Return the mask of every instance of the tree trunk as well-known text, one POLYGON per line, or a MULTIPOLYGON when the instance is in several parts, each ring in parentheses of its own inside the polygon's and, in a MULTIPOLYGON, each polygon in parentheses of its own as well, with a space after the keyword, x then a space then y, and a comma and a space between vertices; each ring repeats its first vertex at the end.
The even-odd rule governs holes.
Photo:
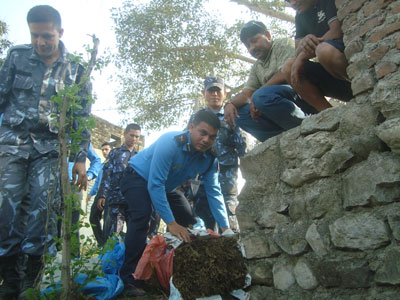
POLYGON ((229 1, 234 2, 240 5, 243 5, 249 8, 250 10, 258 12, 271 17, 275 18, 292 23, 296 22, 294 16, 287 14, 283 12, 277 11, 270 7, 264 6, 259 4, 255 4, 248 0, 231 0, 229 1))
MULTIPOLYGON (((72 189, 68 173, 68 162, 67 164, 68 149, 67 145, 68 141, 66 135, 66 129, 69 124, 67 122, 67 112, 71 99, 64 97, 62 102, 60 115, 58 139, 60 144, 60 166, 61 184, 64 202, 62 230, 63 235, 62 252, 61 279, 61 300, 72 300, 70 291, 72 290, 71 269, 71 237, 72 233, 71 230, 73 203, 74 202, 72 189)), ((91 72, 93 69, 96 62, 99 40, 93 35, 93 48, 91 51, 91 57, 82 80, 86 78, 89 80, 91 72)), ((62 78, 65 78, 65 72, 67 68, 65 66, 62 78)), ((78 85, 81 89, 81 84, 78 85)))

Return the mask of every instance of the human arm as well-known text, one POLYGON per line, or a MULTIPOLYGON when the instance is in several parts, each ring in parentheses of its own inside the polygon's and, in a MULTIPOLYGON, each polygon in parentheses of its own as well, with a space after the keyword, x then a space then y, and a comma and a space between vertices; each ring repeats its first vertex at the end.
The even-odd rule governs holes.
POLYGON ((101 159, 96 153, 93 148, 91 143, 90 143, 88 151, 88 158, 90 161, 90 166, 88 170, 87 171, 87 176, 89 181, 96 178, 98 175, 102 167, 101 159))
POLYGON ((88 196, 95 196, 98 192, 102 178, 103 170, 101 167, 100 170, 94 184, 88 194, 88 196))
MULTIPOLYGON (((111 150, 107 158, 107 160, 103 163, 103 167, 101 170, 101 179, 98 185, 97 193, 97 197, 100 198, 106 198, 111 188, 111 183, 113 172, 114 167, 116 159, 117 152, 117 148, 111 150)), ((97 179, 95 184, 96 186, 97 181, 97 179)))
POLYGON ((12 52, 10 51, 7 56, 6 59, 1 67, 0 72, 0 112, 1 116, 4 111, 5 107, 8 103, 9 99, 7 94, 11 91, 12 85, 14 78, 14 68, 12 62, 12 52))
POLYGON ((97 201, 98 201, 97 204, 97 206, 98 210, 102 211, 104 208, 106 199, 102 197, 99 197, 97 201))
POLYGON ((87 188, 87 184, 86 167, 84 162, 75 162, 72 171, 72 183, 76 185, 79 189, 79 191, 88 189, 87 188), (77 180, 74 179, 77 178, 77 180))
POLYGON ((227 123, 233 128, 235 127, 235 116, 239 118, 239 115, 237 109, 250 102, 253 91, 249 89, 245 88, 240 92, 240 93, 233 97, 231 101, 225 104, 224 111, 224 117, 227 123))
POLYGON ((222 228, 229 228, 229 222, 223 197, 218 179, 217 160, 215 160, 212 167, 204 176, 204 185, 211 213, 221 229, 222 228))

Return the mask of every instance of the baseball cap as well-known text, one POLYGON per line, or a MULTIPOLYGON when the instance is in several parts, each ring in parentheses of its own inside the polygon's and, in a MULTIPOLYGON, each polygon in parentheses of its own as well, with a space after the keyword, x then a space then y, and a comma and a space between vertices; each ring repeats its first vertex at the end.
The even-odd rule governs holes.
POLYGON ((216 77, 207 77, 204 81, 204 89, 207 90, 208 90, 213 87, 217 87, 221 89, 222 90, 224 90, 224 80, 220 78, 216 77))
POLYGON ((245 44, 247 40, 248 39, 259 33, 264 33, 267 29, 265 25, 261 22, 259 21, 251 20, 243 26, 240 32, 240 40, 245 44))

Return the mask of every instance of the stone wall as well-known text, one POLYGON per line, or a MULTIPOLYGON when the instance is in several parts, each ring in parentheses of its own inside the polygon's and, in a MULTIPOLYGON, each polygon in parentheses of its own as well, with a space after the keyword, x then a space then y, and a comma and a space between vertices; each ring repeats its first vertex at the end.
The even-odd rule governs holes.
POLYGON ((241 160, 241 170, 246 183, 239 197, 240 204, 237 213, 252 279, 251 299, 350 299, 354 300, 377 299, 400 299, 400 98, 400 31, 400 1, 386 0, 360 1, 336 0, 339 18, 343 23, 344 39, 346 47, 345 53, 349 61, 348 73, 352 81, 352 87, 355 97, 350 103, 332 108, 306 119, 300 126, 271 139, 258 146, 241 160))
MULTIPOLYGON (((91 139, 94 149, 101 149, 101 145, 105 142, 112 142, 114 147, 120 147, 123 143, 123 134, 124 128, 113 124, 99 117, 95 116, 96 120, 96 127, 92 130, 91 135, 91 139)), ((141 136, 138 148, 141 151, 144 147, 144 136, 141 136)))

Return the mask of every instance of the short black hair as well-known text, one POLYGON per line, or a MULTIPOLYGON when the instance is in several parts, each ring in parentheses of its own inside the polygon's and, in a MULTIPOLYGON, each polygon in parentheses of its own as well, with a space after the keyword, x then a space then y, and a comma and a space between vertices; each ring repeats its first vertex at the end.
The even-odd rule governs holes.
POLYGON ((112 144, 108 142, 104 142, 101 146, 101 148, 105 146, 110 146, 112 149, 112 144))
POLYGON ((201 110, 194 114, 192 122, 195 126, 199 125, 202 122, 204 122, 208 124, 215 129, 219 130, 220 128, 220 121, 216 115, 212 112, 204 110, 201 110))
POLYGON ((260 33, 263 34, 267 32, 267 28, 266 27, 262 22, 253 20, 245 24, 242 28, 240 32, 240 40, 245 44, 248 39, 260 33))
POLYGON ((136 130, 141 131, 141 127, 137 124, 133 123, 131 123, 127 125, 124 131, 124 133, 126 133, 131 130, 136 130))
POLYGON ((33 23, 52 23, 55 28, 60 29, 61 27, 61 18, 60 14, 57 10, 52 7, 48 5, 37 5, 39 6, 35 6, 30 9, 27 15, 27 20, 28 24, 33 23))

